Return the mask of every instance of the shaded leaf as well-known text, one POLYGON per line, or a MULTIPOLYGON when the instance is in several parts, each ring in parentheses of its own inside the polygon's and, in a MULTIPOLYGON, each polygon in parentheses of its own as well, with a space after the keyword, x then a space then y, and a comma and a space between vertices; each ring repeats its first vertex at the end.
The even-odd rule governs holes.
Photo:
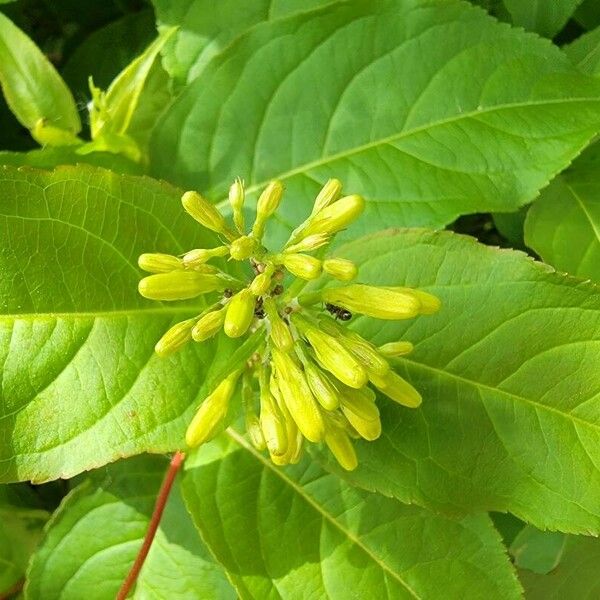
POLYGON ((449 598, 520 598, 519 588, 498 536, 486 515, 474 515, 457 522, 379 495, 352 488, 336 477, 323 471, 308 459, 293 467, 279 468, 253 449, 241 436, 230 430, 232 442, 220 441, 201 451, 194 465, 188 465, 182 486, 186 503, 207 545, 227 571, 241 598, 247 599, 311 597, 337 599, 436 598, 442 589, 449 598))
POLYGON ((573 42, 563 48, 568 57, 584 72, 594 76, 600 75, 600 26, 592 31, 583 35, 573 42))
POLYGON ((528 30, 536 32, 544 36, 551 38, 561 30, 576 10, 583 0, 554 0, 550 1, 544 0, 503 0, 505 5, 511 16, 514 24, 523 27, 528 30))
POLYGON ((556 568, 561 561, 566 541, 570 536, 559 532, 541 531, 531 526, 526 526, 515 538, 510 546, 510 552, 517 566, 522 569, 527 569, 536 573, 545 574, 556 568))

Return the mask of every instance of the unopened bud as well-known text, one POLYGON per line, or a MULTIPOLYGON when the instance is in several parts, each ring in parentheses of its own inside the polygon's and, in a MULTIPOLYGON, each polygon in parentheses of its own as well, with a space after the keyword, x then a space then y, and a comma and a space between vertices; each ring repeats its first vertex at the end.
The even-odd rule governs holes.
POLYGON ((230 399, 233 394, 239 375, 238 371, 222 381, 217 387, 204 401, 196 413, 189 426, 186 432, 186 443, 191 447, 195 447, 212 439, 218 431, 220 425, 226 416, 230 399))
POLYGON ((311 215, 314 215, 339 199, 342 188, 342 184, 338 179, 333 178, 328 180, 320 191, 315 200, 311 215))
POLYGON ((168 254, 156 253, 146 253, 139 256, 138 261, 138 265, 143 270, 152 273, 166 273, 183 268, 183 264, 180 258, 168 254))
POLYGON ((263 301, 263 306, 269 319, 270 331, 270 336, 275 346, 283 351, 287 351, 291 349, 293 345, 293 340, 292 335, 288 326, 279 315, 276 304, 273 298, 265 297, 263 301))
POLYGON ((378 347, 379 352, 384 356, 389 357, 394 357, 403 356, 410 353, 415 348, 411 342, 403 341, 396 342, 391 342, 378 347))
POLYGON ((317 366, 313 362, 308 354, 303 341, 299 340, 295 345, 297 353, 303 365, 306 379, 309 386, 314 396, 322 407, 328 411, 332 411, 338 408, 340 401, 338 392, 334 385, 326 374, 317 366))
POLYGON ((280 254, 277 258, 284 266, 289 271, 298 278, 306 280, 312 280, 317 278, 320 276, 322 268, 322 264, 320 260, 309 255, 303 254, 280 254))
POLYGON ((236 338, 244 335, 250 326, 254 318, 255 298, 252 293, 248 288, 244 288, 231 298, 226 307, 226 314, 224 324, 224 330, 227 336, 232 338, 236 338))
POLYGON ((185 321, 178 323, 169 329, 160 339, 155 346, 155 352, 161 357, 165 357, 177 351, 192 339, 191 331, 196 319, 190 319, 185 321))
POLYGON ((342 391, 341 407, 343 414, 360 436, 369 441, 373 441, 379 437, 381 433, 381 423, 378 410, 374 400, 374 393, 368 388, 364 388, 357 390, 347 388, 342 391))
POLYGON ((358 274, 358 270, 355 264, 351 261, 344 259, 334 258, 332 259, 327 259, 323 261, 323 270, 336 279, 344 281, 349 281, 355 278, 358 274))
POLYGON ((263 272, 258 274, 253 280, 249 286, 254 296, 258 297, 266 294, 269 289, 271 285, 273 272, 274 272, 274 265, 270 264, 267 264, 263 272))
POLYGON ((251 256, 256 252, 258 245, 256 239, 253 237, 244 235, 232 241, 229 250, 232 259, 240 261, 248 259, 251 256))
POLYGON ((245 196, 244 186, 242 180, 238 178, 231 186, 229 190, 229 200, 233 213, 233 221, 238 231, 243 234, 245 227, 243 211, 243 207, 245 196))
POLYGON ((218 290, 224 288, 224 282, 218 275, 187 271, 171 271, 173 272, 151 275, 142 279, 138 285, 138 291, 143 297, 154 300, 161 300, 165 301, 182 300, 194 298, 202 294, 218 290))
POLYGON ((381 319, 392 320, 411 318, 419 314, 421 307, 421 302, 415 295, 383 288, 359 284, 353 284, 348 286, 325 289, 322 293, 322 298, 324 302, 333 304, 354 312, 381 319))
POLYGON ((310 217, 308 224, 301 234, 302 239, 309 235, 324 233, 327 234, 333 234, 338 232, 345 228, 357 218, 361 214, 364 209, 364 199, 358 195, 351 195, 342 198, 310 217))
POLYGON ((184 208, 193 218, 206 228, 218 233, 225 235, 229 239, 233 239, 234 236, 227 226, 224 217, 215 206, 195 191, 189 191, 184 193, 181 200, 184 208))
POLYGON ((396 402, 404 406, 411 408, 417 408, 422 402, 422 398, 418 391, 398 374, 393 371, 389 371, 383 378, 374 377, 370 380, 381 392, 396 402))
POLYGON ((257 450, 262 451, 267 447, 264 438, 260 425, 260 422, 253 405, 254 403, 254 393, 251 384, 249 371, 245 371, 242 382, 242 400, 245 416, 245 428, 252 444, 257 450))
POLYGON ((266 381, 261 381, 260 392, 260 422, 265 442, 270 454, 274 456, 281 456, 285 454, 288 449, 288 442, 287 438, 285 420, 270 391, 266 381))
POLYGON ((252 230, 253 235, 258 239, 262 238, 264 231, 265 224, 268 219, 277 209, 280 203, 283 193, 283 186, 281 182, 277 181, 272 181, 267 186, 260 196, 257 202, 256 217, 252 230))
POLYGON ((226 246, 222 246, 210 249, 195 249, 188 252, 183 256, 183 263, 186 268, 196 268, 203 265, 208 261, 215 257, 223 257, 229 255, 229 248, 226 246))
POLYGON ((330 236, 326 234, 316 234, 307 237, 297 243, 285 247, 284 252, 289 253, 310 252, 328 244, 330 240, 330 236))
POLYGON ((223 325, 224 320, 225 318, 226 308, 224 307, 218 310, 211 311, 201 317, 194 326, 191 332, 192 338, 197 342, 202 342, 212 337, 218 333, 223 325))
POLYGON ((329 426, 326 431, 325 436, 325 441, 328 447, 341 467, 348 471, 355 470, 358 464, 356 453, 347 433, 342 429, 335 426, 329 426))
POLYGON ((411 294, 415 296, 421 303, 420 314, 428 315, 437 312, 441 306, 441 301, 436 296, 418 289, 403 287, 387 287, 386 289, 402 293, 411 294))

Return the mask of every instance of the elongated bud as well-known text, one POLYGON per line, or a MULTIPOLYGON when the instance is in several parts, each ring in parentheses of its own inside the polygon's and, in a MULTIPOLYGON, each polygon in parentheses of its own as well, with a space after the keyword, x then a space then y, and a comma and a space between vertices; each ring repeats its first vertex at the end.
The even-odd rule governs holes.
POLYGON ((226 307, 209 312, 201 317, 194 326, 191 332, 192 338, 197 342, 202 342, 212 337, 218 333, 222 327, 225 317, 226 311, 226 307))
POLYGON ((324 423, 316 401, 312 394, 302 371, 289 355, 273 347, 272 354, 277 375, 277 381, 283 401, 301 432, 309 441, 316 442, 323 440, 324 430, 324 423))
POLYGON ((273 456, 282 456, 287 452, 288 446, 285 419, 270 391, 264 368, 260 375, 260 423, 263 434, 269 453, 273 456))
POLYGON ((257 450, 262 451, 266 448, 266 443, 261 428, 259 418, 254 407, 254 393, 251 384, 251 376, 249 371, 245 371, 242 381, 242 402, 244 410, 245 422, 246 431, 252 444, 257 450))
POLYGON ((208 261, 215 257, 223 257, 229 255, 229 248, 226 246, 222 246, 210 249, 195 249, 188 252, 183 256, 183 263, 186 268, 195 268, 203 265, 208 261))
POLYGON ((275 269, 274 264, 268 263, 265 267, 263 272, 258 274, 253 280, 250 285, 250 289, 254 296, 258 297, 263 295, 267 293, 271 285, 273 273, 275 269))
POLYGON ((255 221, 252 229, 252 233, 257 239, 261 239, 264 233, 265 224, 267 220, 277 209, 280 203, 283 193, 283 186, 281 182, 277 181, 272 181, 267 186, 260 196, 257 202, 257 212, 255 221))
POLYGON ((234 391, 239 375, 238 371, 222 381, 217 387, 204 401, 196 413, 189 426, 186 432, 186 443, 191 447, 195 447, 212 439, 218 431, 221 424, 227 413, 229 402, 234 391))
POLYGON ((201 273, 188 271, 171 271, 173 272, 151 275, 142 279, 138 285, 138 291, 143 297, 154 300, 161 300, 165 301, 182 300, 194 298, 202 294, 222 289, 226 286, 223 281, 218 275, 201 273))
POLYGON ((238 178, 231 186, 229 190, 229 201, 232 208, 234 225, 241 234, 243 234, 245 227, 243 211, 243 207, 245 196, 244 186, 242 180, 238 178))
POLYGON ((315 200, 311 214, 314 215, 322 210, 334 202, 338 200, 341 194, 342 184, 339 180, 333 178, 328 180, 320 191, 315 200))
POLYGON ((371 381, 381 392, 396 402, 404 406, 411 408, 417 408, 422 402, 422 398, 418 391, 398 374, 393 371, 389 371, 384 378, 373 377, 371 381))
POLYGON ((295 345, 297 354, 302 362, 304 369, 304 373, 308 384, 314 396, 322 407, 328 411, 332 411, 338 408, 340 401, 339 393, 327 375, 318 367, 313 363, 304 347, 304 341, 298 340, 295 345))
POLYGON ((276 257, 277 261, 282 263, 287 270, 297 277, 306 280, 312 280, 317 278, 320 276, 322 268, 322 264, 320 260, 307 254, 281 254, 276 257))
POLYGON ((420 314, 428 315, 436 313, 441 307, 441 301, 436 296, 418 289, 403 287, 399 287, 385 287, 389 290, 413 295, 420 301, 421 305, 420 314))
POLYGON ((227 336, 232 338, 236 338, 244 335, 250 326, 254 318, 255 298, 249 288, 245 288, 233 296, 226 308, 226 312, 224 324, 224 330, 227 336))
POLYGON ((325 438, 325 442, 341 467, 348 471, 355 470, 358 464, 356 453, 347 433, 342 429, 335 426, 329 426, 326 431, 325 438))
POLYGON ((234 239, 234 235, 227 226, 223 216, 216 207, 195 191, 189 191, 184 193, 181 200, 184 208, 193 218, 206 228, 218 233, 222 234, 229 239, 234 239))
POLYGON ((321 331, 295 313, 293 318, 296 325, 313 348, 317 359, 321 366, 330 372, 340 381, 353 388, 360 388, 367 384, 368 379, 367 372, 344 346, 334 337, 321 331))
POLYGON ((355 278, 358 274, 358 270, 355 264, 349 260, 337 258, 327 259, 323 261, 323 270, 336 279, 344 281, 349 281, 355 278))
POLYGON ((411 318, 419 314, 421 307, 421 302, 415 295, 382 288, 359 284, 354 284, 342 287, 323 289, 322 296, 323 301, 346 309, 350 311, 359 313, 379 319, 394 320, 411 318))
POLYGON ((284 253, 293 253, 310 252, 328 244, 330 240, 330 236, 326 234, 315 234, 305 238, 296 244, 293 244, 285 247, 284 253))
POLYGON ((311 217, 307 226, 301 234, 302 239, 309 235, 324 233, 327 234, 333 234, 338 232, 345 228, 357 218, 361 214, 364 209, 364 199, 358 195, 351 195, 342 198, 326 207, 311 217))
POLYGON ((381 422, 378 409, 374 401, 374 395, 372 391, 367 388, 356 390, 347 388, 342 391, 341 408, 344 415, 353 427, 361 437, 369 441, 373 441, 379 437, 381 433, 381 422))
POLYGON ((273 298, 265 297, 263 301, 263 306, 269 319, 270 331, 270 337, 276 347, 285 352, 291 349, 293 345, 293 340, 292 335, 288 326, 279 315, 276 304, 273 298))
POLYGON ((396 342, 391 342, 378 347, 379 352, 384 356, 389 357, 394 357, 403 356, 409 354, 415 348, 411 342, 403 341, 396 342))
POLYGON ((239 261, 248 259, 251 256, 256 252, 258 245, 256 239, 253 237, 244 235, 232 241, 229 249, 231 257, 232 258, 239 261))
POLYGON ((183 263, 180 258, 168 254, 156 253, 144 253, 138 259, 138 265, 143 270, 152 273, 166 273, 183 268, 183 263))
POLYGON ((165 357, 177 351, 192 339, 191 331, 196 319, 190 319, 185 321, 178 323, 169 329, 160 339, 155 346, 155 352, 161 357, 165 357))

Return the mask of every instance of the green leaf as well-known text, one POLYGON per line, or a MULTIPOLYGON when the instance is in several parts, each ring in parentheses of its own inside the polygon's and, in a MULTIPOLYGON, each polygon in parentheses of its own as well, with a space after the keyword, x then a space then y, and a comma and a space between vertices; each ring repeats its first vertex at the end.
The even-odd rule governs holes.
POLYGON ((572 62, 578 66, 580 70, 591 75, 596 76, 600 76, 600 27, 599 27, 580 37, 572 43, 562 48, 572 62))
MULTIPOLYGON (((35 554, 28 572, 26 597, 32 599, 63 600, 87 598, 99 600, 112 600, 132 565, 146 532, 154 504, 168 461, 160 457, 143 456, 127 461, 122 461, 94 473, 68 495, 50 521, 42 544, 35 554)), ((177 482, 173 488, 156 536, 131 598, 142 600, 148 598, 203 600, 235 599, 235 595, 222 570, 213 562, 194 529, 183 504, 177 482)))
POLYGON ((510 552, 514 559, 515 564, 520 568, 529 570, 539 574, 546 574, 556 568, 560 563, 568 535, 558 532, 542 531, 527 525, 514 539, 510 547, 510 552))
MULTIPOLYGON (((339 249, 339 255, 357 262, 361 282, 420 287, 439 296, 443 305, 438 314, 397 323, 358 318, 353 321, 360 332, 377 344, 402 339, 415 343, 414 353, 398 361, 398 369, 424 396, 420 409, 407 409, 380 399, 384 434, 375 442, 357 444, 359 469, 344 476, 354 483, 414 503, 455 514, 480 510, 509 511, 535 526, 573 532, 600 532, 600 424, 598 420, 600 395, 600 288, 559 274, 519 252, 490 248, 453 233, 405 230, 364 238, 339 249)), ((322 458, 336 468, 327 454, 322 458)))
POLYGON ((331 175, 342 179, 347 189, 368 198, 362 232, 397 224, 443 226, 465 212, 512 211, 531 199, 588 141, 600 124, 600 83, 579 74, 560 50, 538 37, 511 29, 464 2, 437 2, 377 0, 373 2, 345 2, 255 27, 216 56, 165 112, 154 133, 151 154, 154 174, 202 191, 215 201, 223 199, 234 176, 244 177, 252 197, 272 178, 282 179, 292 200, 283 203, 271 241, 289 234, 290 226, 309 212, 310 199, 331 175))
POLYGON ((525 223, 525 242, 547 262, 560 270, 582 278, 588 278, 600 283, 600 183, 598 179, 598 168, 600 164, 600 145, 594 144, 569 169, 556 178, 543 192, 528 212, 525 223))
POLYGON ((178 254, 190 248, 217 245, 181 208, 180 192, 166 184, 131 176, 120 176, 108 171, 82 166, 60 168, 53 172, 0 168, 0 355, 3 372, 0 400, 0 481, 45 480, 71 476, 122 457, 146 451, 163 452, 182 447, 184 431, 201 399, 227 368, 236 342, 223 337, 212 343, 191 344, 171 358, 161 359, 154 354, 153 347, 170 325, 200 312, 203 302, 161 304, 142 299, 136 287, 143 274, 137 267, 137 257, 148 250, 178 254))
POLYGON ((60 145, 55 138, 61 135, 65 138, 63 142, 76 143, 76 135, 82 127, 74 100, 63 80, 52 65, 33 42, 5 16, 0 13, 0 83, 9 106, 19 121, 30 130, 37 141, 54 145, 60 145))
POLYGON ((519 570, 519 576, 524 586, 526 600, 559 600, 593 598, 597 598, 600 593, 600 579, 598 575, 598 564, 600 564, 600 539, 580 536, 566 536, 564 547, 559 567, 546 575, 537 574, 525 569, 519 570))
POLYGON ((160 29, 176 26, 180 29, 167 44, 163 53, 165 68, 177 83, 184 84, 195 79, 213 56, 225 47, 235 38, 258 23, 273 20, 308 10, 331 2, 334 0, 305 0, 299 3, 282 0, 253 0, 249 2, 241 2, 237 0, 222 0, 216 5, 213 0, 152 0, 160 29))
POLYGON ((536 32, 547 37, 551 38, 562 29, 569 19, 574 13, 583 0, 503 0, 505 5, 511 16, 514 24, 523 27, 528 30, 536 32))
POLYGON ((519 588, 497 533, 486 515, 472 515, 460 521, 450 520, 416 507, 406 506, 395 500, 350 487, 337 477, 326 473, 308 459, 293 467, 278 468, 234 431, 229 430, 232 442, 219 441, 203 449, 185 473, 182 485, 185 501, 207 545, 226 570, 240 597, 246 599, 315 597, 344 600, 352 596, 363 600, 389 598, 436 598, 443 591, 447 597, 503 599, 520 597, 519 588))
POLYGON ((576 21, 588 30, 594 29, 596 27, 600 26, 600 4, 595 0, 584 0, 575 13, 574 17, 576 21))
POLYGON ((522 207, 519 211, 508 213, 494 213, 493 218, 494 224, 501 235, 505 237, 512 247, 518 249, 524 249, 524 233, 523 229, 528 207, 522 207))

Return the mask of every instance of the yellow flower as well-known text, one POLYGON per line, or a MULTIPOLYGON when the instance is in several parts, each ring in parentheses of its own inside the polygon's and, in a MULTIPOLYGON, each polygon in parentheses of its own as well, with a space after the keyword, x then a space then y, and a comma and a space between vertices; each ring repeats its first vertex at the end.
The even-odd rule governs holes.
POLYGON ((233 239, 236 237, 227 225, 223 216, 214 205, 209 202, 195 191, 188 191, 183 194, 182 199, 182 203, 185 210, 197 221, 206 228, 223 235, 229 239, 233 239))
POLYGON ((138 259, 138 265, 143 270, 152 273, 166 273, 183 268, 183 262, 180 258, 168 254, 156 253, 147 253, 141 255, 138 259))
POLYGON ((224 330, 227 336, 232 338, 236 338, 244 335, 249 328, 254 318, 255 298, 249 288, 245 288, 232 297, 226 308, 226 312, 224 324, 224 330))
POLYGON ((191 332, 196 320, 194 318, 178 323, 168 330, 155 345, 155 351, 160 357, 165 357, 175 352, 185 345, 190 340, 192 336, 191 332))
POLYGON ((323 261, 323 270, 336 279, 344 281, 349 281, 355 278, 358 274, 358 270, 355 264, 349 260, 337 258, 327 259, 323 261))
POLYGON ((186 271, 173 271, 169 273, 154 274, 144 278, 139 282, 138 291, 143 297, 154 300, 170 301, 190 299, 206 293, 224 289, 225 283, 222 278, 217 275, 186 271))

